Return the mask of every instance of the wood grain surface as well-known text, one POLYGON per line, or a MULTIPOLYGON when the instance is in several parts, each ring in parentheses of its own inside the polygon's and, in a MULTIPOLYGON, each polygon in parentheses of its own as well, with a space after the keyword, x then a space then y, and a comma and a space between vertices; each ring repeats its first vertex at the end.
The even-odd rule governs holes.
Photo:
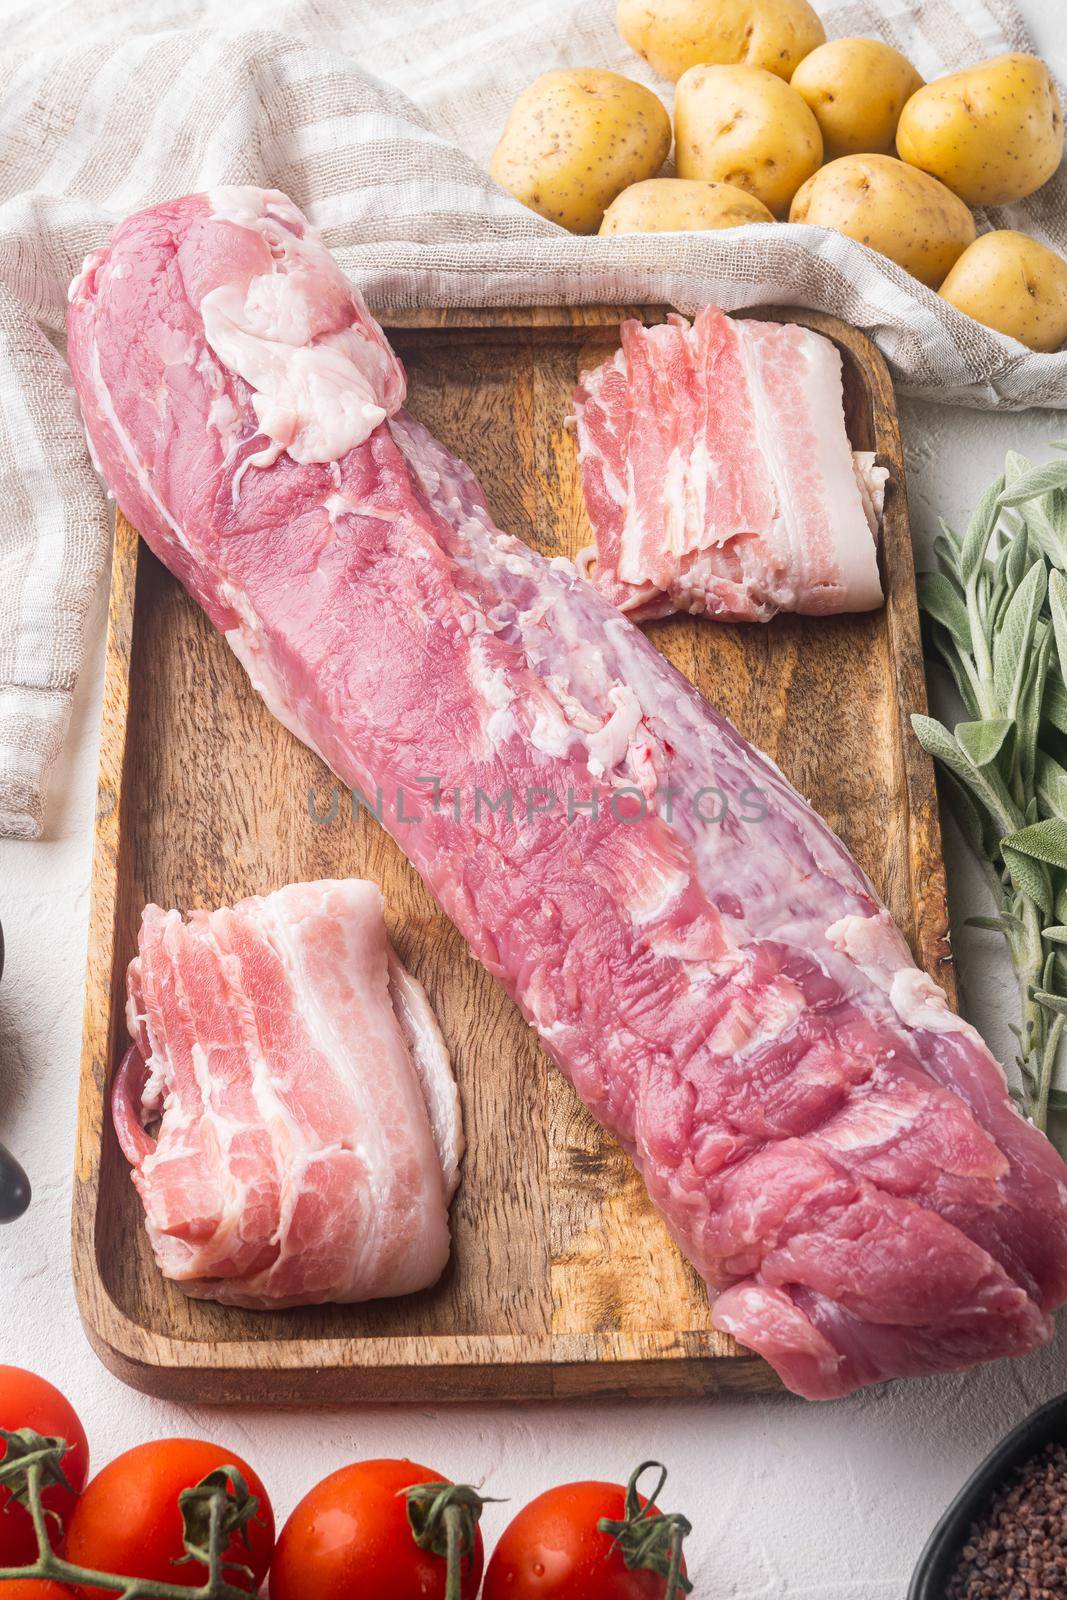
MULTIPOLYGON (((81 1316, 96 1352, 124 1381, 165 1397, 206 1402, 509 1398, 604 1394, 675 1395, 778 1386, 769 1367, 712 1330, 705 1287, 672 1245, 629 1161, 588 1116, 498 985, 478 966, 391 839, 260 703, 221 636, 118 516, 110 607, 73 1218, 73 1264, 81 1316), (125 1044, 124 979, 143 905, 212 906, 301 879, 356 874, 381 883, 397 950, 427 987, 452 1051, 462 1096, 469 1150, 453 1212, 453 1259, 440 1284, 418 1295, 365 1305, 256 1313, 190 1300, 156 1271, 129 1173, 105 1113, 108 1081, 125 1044)), ((827 619, 779 618, 764 628, 683 618, 653 625, 649 637, 757 745, 768 752, 850 846, 886 899, 919 960, 954 996, 933 770, 906 723, 926 701, 901 450, 891 385, 882 360, 864 336, 818 313, 762 311, 825 331, 844 353, 849 436, 890 469, 882 554, 887 603, 882 612, 827 619)), ((572 554, 590 538, 571 435, 564 426, 577 373, 614 349, 622 308, 412 314, 388 331, 409 372, 411 409, 480 476, 498 523, 550 554, 572 554)))

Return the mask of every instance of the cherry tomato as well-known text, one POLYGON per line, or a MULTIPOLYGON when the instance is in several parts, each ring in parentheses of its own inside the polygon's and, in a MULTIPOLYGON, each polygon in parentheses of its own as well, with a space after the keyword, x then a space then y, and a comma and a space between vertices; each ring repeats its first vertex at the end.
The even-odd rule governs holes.
POLYGON ((8 1581, 0 1585, 0 1592, 5 1600, 75 1600, 74 1591, 51 1580, 39 1580, 20 1579, 8 1581))
MULTIPOLYGON (((42 1494, 44 1506, 58 1514, 66 1525, 77 1494, 87 1478, 89 1457, 85 1431, 72 1407, 58 1389, 44 1379, 14 1366, 0 1366, 0 1426, 11 1432, 27 1427, 44 1436, 64 1438, 69 1446, 62 1459, 63 1470, 74 1493, 55 1483, 47 1487, 42 1494)), ((19 1503, 10 1504, 10 1490, 0 1486, 0 1566, 22 1566, 36 1560, 37 1542, 29 1513, 19 1503)), ((9 1600, 10 1588, 0 1588, 1 1600, 9 1600)), ((7 1444, 0 1440, 0 1460, 6 1454, 7 1444)), ((50 1533, 55 1534, 55 1523, 49 1518, 50 1533)))
MULTIPOLYGON (((177 1500, 182 1490, 194 1486, 212 1472, 227 1465, 237 1468, 258 1505, 255 1517, 247 1524, 248 1547, 236 1531, 226 1549, 225 1560, 251 1568, 252 1577, 234 1567, 226 1566, 226 1579, 236 1587, 256 1592, 267 1571, 274 1543, 274 1520, 271 1506, 259 1477, 238 1455, 215 1444, 185 1439, 172 1439, 142 1444, 120 1455, 93 1478, 80 1498, 70 1523, 63 1553, 67 1560, 79 1566, 126 1576, 135 1576, 192 1588, 203 1585, 209 1573, 199 1561, 177 1564, 183 1556, 183 1517, 177 1500)), ((76 1591, 87 1600, 101 1600, 117 1591, 85 1586, 76 1591)))
MULTIPOLYGON (((315 1486, 296 1507, 280 1534, 270 1577, 269 1600, 404 1600, 444 1600, 447 1571, 445 1558, 416 1546, 408 1520, 404 1489, 424 1482, 447 1482, 440 1474, 408 1460, 380 1459, 354 1464, 332 1474, 315 1486)), ((481 1578, 484 1560, 481 1533, 476 1531, 474 1552, 462 1561, 462 1600, 475 1600, 481 1578)))
MULTIPOLYGON (((597 1530, 601 1517, 620 1522, 625 1516, 626 1488, 612 1483, 583 1481, 552 1488, 528 1503, 508 1525, 494 1549, 487 1571, 482 1600, 664 1600, 667 1581, 652 1570, 628 1570, 610 1535, 597 1530)), ((638 1497, 642 1508, 649 1504, 643 1497, 638 1497)), ((649 1514, 658 1514, 658 1508, 652 1504, 649 1514)))

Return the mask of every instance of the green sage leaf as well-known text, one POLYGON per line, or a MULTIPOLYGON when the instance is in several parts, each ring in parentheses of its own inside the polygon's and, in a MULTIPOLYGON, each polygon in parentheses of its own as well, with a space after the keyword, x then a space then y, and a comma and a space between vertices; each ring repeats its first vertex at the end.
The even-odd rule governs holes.
POLYGON ((972 916, 964 919, 965 926, 984 931, 994 932, 1005 937, 1013 936, 1024 931, 1024 925, 1021 920, 1008 913, 998 917, 972 916))
POLYGON ((1012 477, 1012 481, 1007 483, 1007 472, 1002 480, 1003 486, 998 496, 1000 505, 1004 507, 1018 506, 1059 489, 1067 488, 1067 464, 1053 461, 1020 473, 1012 477))
POLYGON ((1040 731, 1041 709, 1052 646, 1052 635, 1048 624, 1039 618, 1035 628, 1030 660, 1026 673, 1017 723, 1018 731, 1015 748, 1015 756, 1024 790, 1032 795, 1033 816, 1027 819, 1037 821, 1039 815, 1038 798, 1034 792, 1038 741, 1040 731))
POLYGON ((944 523, 941 523, 943 532, 936 536, 933 542, 933 551, 942 571, 954 581, 958 580, 959 569, 958 565, 959 549, 958 543, 944 523))
POLYGON ((1059 816, 1067 820, 1067 771, 1053 757, 1043 750, 1038 750, 1035 764, 1035 787, 1040 809, 1046 815, 1059 816))
POLYGON ((1019 815, 996 767, 976 768, 971 764, 955 739, 941 723, 927 715, 911 714, 912 727, 924 749, 959 778, 989 816, 1000 836, 1015 831, 1018 824, 1011 820, 1019 815))
POLYGON ((991 850, 996 850, 996 840, 969 790, 949 769, 943 774, 952 813, 971 851, 980 858, 988 856, 991 850))
POLYGON ((1043 819, 1002 839, 1002 848, 1011 850, 1034 860, 1067 871, 1067 821, 1057 817, 1043 819))
MULTIPOLYGON (((1062 564, 1067 549, 1060 531, 1053 521, 1050 512, 1051 492, 1024 499, 1019 508, 1019 516, 1036 546, 1052 564, 1062 564)), ((1011 505, 1017 487, 1023 487, 1025 482, 1030 480, 1035 470, 1029 460, 1016 452, 1008 452, 1005 462, 1005 491, 1000 500, 1003 506, 1011 505)))
POLYGON ((974 682, 967 672, 964 654, 960 651, 948 630, 939 624, 932 622, 929 628, 930 643, 937 652, 942 664, 951 676, 958 695, 972 718, 979 718, 980 711, 974 682))
POLYGON ((1050 557, 1054 565, 1063 570, 1067 570, 1067 490, 1057 489, 1050 494, 1041 502, 1044 517, 1052 532, 1052 536, 1057 554, 1050 557))
POLYGON ((1029 536, 1045 558, 1054 568, 1062 568, 1067 557, 1067 543, 1051 515, 1051 508, 1054 497, 1050 494, 1026 503, 1021 511, 1029 536))
POLYGON ((994 589, 1003 595, 1005 600, 1010 597, 1008 591, 1006 577, 1006 569, 1012 546, 1010 540, 1003 544, 996 557, 993 570, 993 581, 994 589))
POLYGON ((1041 715, 1061 733, 1067 734, 1067 691, 1059 674, 1049 674, 1047 679, 1041 715))
POLYGON ((1005 583, 1013 599, 1024 576, 1033 564, 1029 544, 1029 538, 1024 525, 1020 522, 1013 530, 1008 546, 1008 557, 1004 571, 1005 583))
POLYGON ((1011 847, 1008 843, 1002 841, 1002 855, 1013 885, 1017 892, 1031 900, 1045 916, 1051 915, 1053 897, 1050 877, 1045 863, 1011 847))
POLYGON ((955 738, 964 754, 974 767, 981 768, 994 763, 1015 725, 1010 718, 997 718, 983 721, 963 722, 957 725, 954 731, 955 738))
POLYGON ((970 652, 972 647, 970 622, 965 604, 955 584, 943 572, 921 574, 917 581, 917 591, 920 605, 925 613, 947 628, 962 649, 970 652))
POLYGON ((1058 1015, 1067 1016, 1067 997, 1036 988, 1032 993, 1033 1000, 1045 1009, 1058 1015))
POLYGON ((961 578, 965 586, 969 586, 983 563, 989 543, 1000 514, 1000 497, 1005 487, 1005 479, 1002 474, 985 492, 971 517, 962 545, 959 564, 961 578))
POLYGON ((1000 709, 1013 717, 1016 713, 1028 664, 1028 657, 1039 615, 1047 590, 1047 568, 1038 560, 1022 577, 1007 607, 994 644, 994 683, 1000 709))
POLYGON ((1057 659, 1061 680, 1067 682, 1067 577, 1058 570, 1054 569, 1049 573, 1048 601, 1055 642, 1057 659))
POLYGON ((967 762, 955 740, 944 725, 935 719, 926 715, 913 713, 911 717, 912 727, 920 743, 927 753, 942 761, 952 769, 967 774, 967 762))

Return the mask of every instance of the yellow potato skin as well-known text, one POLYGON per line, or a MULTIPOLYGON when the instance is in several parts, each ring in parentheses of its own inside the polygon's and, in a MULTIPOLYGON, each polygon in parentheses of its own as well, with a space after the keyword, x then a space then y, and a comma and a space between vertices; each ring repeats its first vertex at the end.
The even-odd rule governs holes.
POLYGON ((609 204, 625 187, 659 172, 671 144, 671 122, 663 105, 650 90, 618 74, 594 69, 565 69, 548 72, 534 81, 516 101, 490 163, 491 176, 529 208, 577 233, 595 233, 609 204))
POLYGON ((980 236, 958 259, 940 287, 940 295, 960 310, 994 330, 1012 337, 1036 351, 1051 352, 1059 350, 1067 340, 1067 261, 1032 238, 1012 230, 998 230, 980 236))
POLYGON ((906 103, 897 128, 897 150, 902 159, 934 175, 970 205, 1003 204, 1029 196, 1054 174, 1062 158, 1064 139, 1063 116, 1054 82, 1043 62, 1028 54, 1009 53, 924 85, 906 103))
POLYGON ((785 215, 796 191, 819 166, 822 159, 822 137, 811 109, 791 86, 765 69, 746 66, 698 65, 685 72, 678 83, 675 104, 676 169, 680 178, 730 183, 754 195, 776 215, 785 215))
POLYGON ((601 235, 726 229, 751 223, 773 223, 775 219, 766 206, 754 196, 731 184, 673 178, 654 178, 636 184, 623 191, 608 207, 599 230, 601 235))
POLYGON ((809 223, 833 229, 874 248, 931 287, 938 287, 976 233, 974 219, 967 207, 937 179, 882 153, 842 157, 828 164, 807 181, 795 196, 790 213, 790 222, 809 223))
POLYGON ((692 66, 700 64, 748 65, 763 68, 788 81, 799 61, 826 40, 824 26, 808 0, 618 0, 617 23, 624 40, 663 77, 676 81, 692 66))
POLYGON ((825 159, 829 161, 848 154, 891 153, 901 112, 907 100, 923 86, 923 79, 903 54, 881 41, 864 38, 839 38, 817 47, 799 63, 790 82, 814 113, 823 137, 825 159))

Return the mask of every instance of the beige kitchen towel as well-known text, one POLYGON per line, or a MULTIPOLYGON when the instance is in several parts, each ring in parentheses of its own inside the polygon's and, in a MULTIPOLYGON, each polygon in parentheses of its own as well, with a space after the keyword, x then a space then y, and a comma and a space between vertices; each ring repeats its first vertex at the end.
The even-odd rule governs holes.
MULTIPOLYGON (((82 653, 84 618, 105 555, 110 520, 85 450, 62 359, 66 288, 85 255, 130 211, 213 183, 263 182, 291 193, 377 308, 446 304, 669 302, 688 312, 709 301, 728 308, 785 301, 832 311, 872 333, 908 391, 979 406, 1067 406, 1067 355, 1035 355, 969 321, 887 261, 850 240, 811 227, 751 227, 720 233, 577 239, 520 207, 486 177, 484 167, 512 100, 539 71, 576 63, 620 70, 671 96, 617 36, 613 0, 100 0, 6 0, 0 62, 0 835, 35 838, 42 830, 47 777, 64 734, 82 653)), ((830 0, 821 7, 829 34, 876 34, 902 47, 927 78, 1005 49, 1031 49, 1021 19, 1004 0, 830 0)), ((1062 171, 1034 200, 983 214, 982 226, 1019 225, 1067 252, 1067 190, 1062 171)))

